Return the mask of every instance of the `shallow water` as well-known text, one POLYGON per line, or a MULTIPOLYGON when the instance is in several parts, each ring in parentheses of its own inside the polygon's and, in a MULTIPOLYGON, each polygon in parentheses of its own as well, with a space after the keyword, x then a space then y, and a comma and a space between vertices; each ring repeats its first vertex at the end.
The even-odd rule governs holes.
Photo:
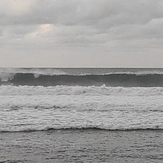
POLYGON ((90 163, 90 162, 95 163, 128 163, 150 163, 148 162, 157 163, 163 163, 163 131, 154 130, 156 131, 149 130, 143 131, 138 130, 136 131, 115 131, 93 130, 57 130, 53 131, 28 132, 2 133, 0 135, 0 162, 13 163, 29 163, 33 162, 38 163, 67 163, 71 162, 90 163))

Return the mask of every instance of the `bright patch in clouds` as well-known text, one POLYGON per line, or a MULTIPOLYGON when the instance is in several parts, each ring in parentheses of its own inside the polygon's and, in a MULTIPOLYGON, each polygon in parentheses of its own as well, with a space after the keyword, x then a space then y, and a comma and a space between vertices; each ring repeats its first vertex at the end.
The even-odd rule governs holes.
POLYGON ((50 35, 50 33, 51 33, 53 29, 53 25, 51 24, 42 24, 38 26, 36 30, 28 35, 29 38, 44 37, 50 35))

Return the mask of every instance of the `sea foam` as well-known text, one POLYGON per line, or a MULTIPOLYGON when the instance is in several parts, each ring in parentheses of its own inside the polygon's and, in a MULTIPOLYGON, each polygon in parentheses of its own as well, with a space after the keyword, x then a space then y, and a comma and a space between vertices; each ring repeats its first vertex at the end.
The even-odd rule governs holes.
POLYGON ((3 85, 4 86, 0 86, 0 95, 93 95, 107 95, 114 96, 112 95, 121 96, 163 96, 163 87, 108 87, 104 85, 100 86, 84 86, 86 87, 80 86, 51 86, 47 87, 39 86, 10 86, 12 85, 7 86, 3 85))
POLYGON ((73 86, 69 87, 67 86, 45 87, 39 86, 35 87, 25 86, 0 86, 0 132, 7 131, 11 132, 20 131, 33 131, 55 129, 53 130, 62 129, 93 129, 116 130, 159 129, 163 129, 163 104, 162 99, 163 93, 163 88, 154 87, 146 88, 139 88, 107 87, 103 84, 101 87, 93 86, 87 87, 73 86))

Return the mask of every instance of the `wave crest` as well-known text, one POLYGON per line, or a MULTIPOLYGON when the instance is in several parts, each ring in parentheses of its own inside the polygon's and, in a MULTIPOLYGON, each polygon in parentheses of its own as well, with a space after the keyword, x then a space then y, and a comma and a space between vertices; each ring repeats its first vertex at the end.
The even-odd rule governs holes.
POLYGON ((152 126, 154 127, 150 126, 152 127, 139 127, 131 128, 133 127, 129 128, 110 128, 94 127, 69 127, 57 128, 47 127, 43 129, 30 129, 14 130, 0 130, 0 133, 5 133, 26 132, 26 133, 35 132, 46 131, 44 132, 55 131, 67 131, 65 130, 69 131, 67 130, 72 131, 77 131, 81 130, 79 131, 95 130, 110 131, 147 131, 147 130, 151 131, 155 130, 156 131, 163 131, 163 128, 158 126, 152 126))

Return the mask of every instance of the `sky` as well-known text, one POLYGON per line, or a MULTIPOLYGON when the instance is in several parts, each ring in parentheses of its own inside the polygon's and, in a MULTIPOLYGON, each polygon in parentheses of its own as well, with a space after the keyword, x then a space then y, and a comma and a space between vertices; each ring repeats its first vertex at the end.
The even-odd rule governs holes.
POLYGON ((163 68, 163 0, 0 0, 0 67, 108 67, 149 68, 163 68))

